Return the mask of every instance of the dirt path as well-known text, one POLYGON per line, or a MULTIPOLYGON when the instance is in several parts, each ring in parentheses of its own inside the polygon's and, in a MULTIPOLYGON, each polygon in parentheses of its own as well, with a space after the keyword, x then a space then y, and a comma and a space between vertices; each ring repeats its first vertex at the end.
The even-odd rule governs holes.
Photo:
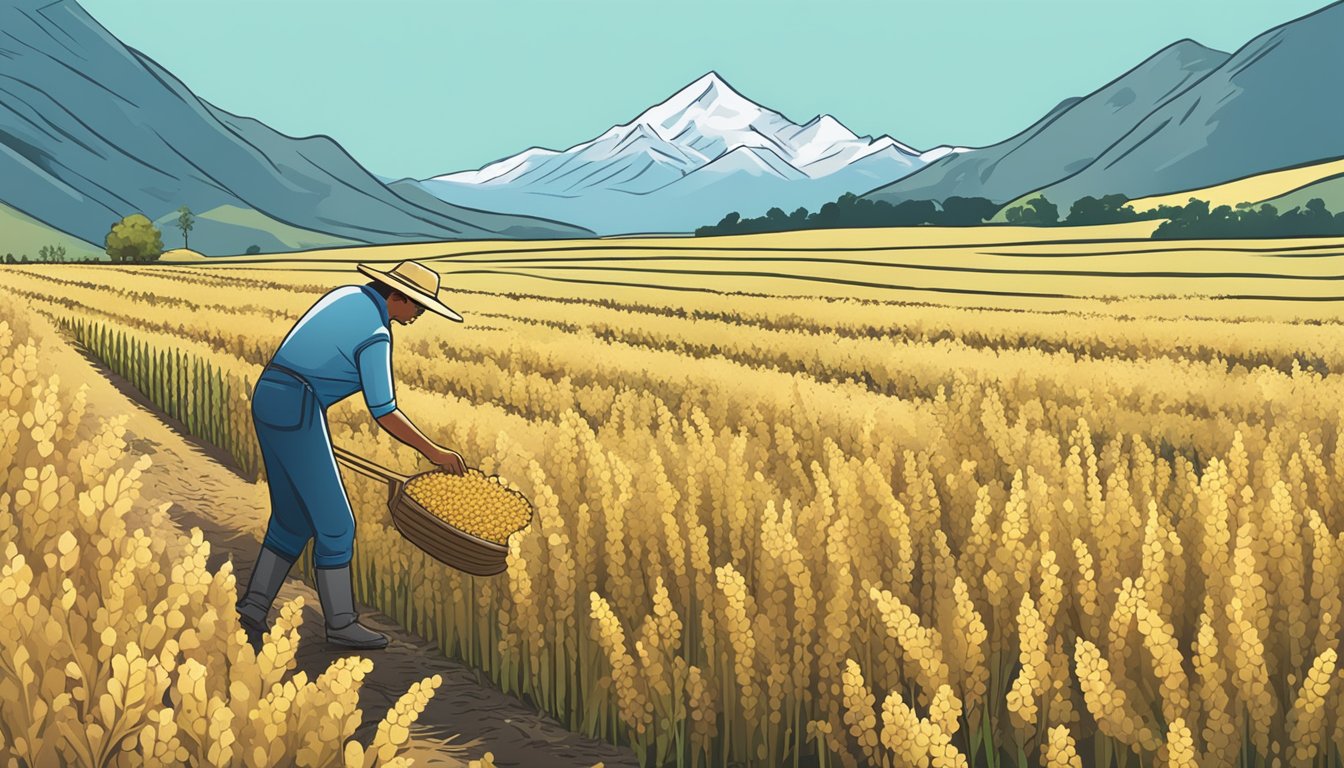
MULTIPOLYGON (((492 751, 497 765, 543 768, 638 766, 632 752, 567 731, 553 719, 514 697, 503 693, 471 667, 446 659, 430 644, 373 609, 361 607, 361 620, 392 637, 388 648, 367 653, 375 667, 363 684, 359 702, 365 719, 357 734, 366 744, 385 711, 414 683, 437 672, 444 681, 418 721, 410 754, 418 766, 464 766, 467 761, 492 751)), ((135 452, 153 457, 153 467, 145 474, 142 495, 146 500, 173 503, 169 515, 184 532, 199 527, 211 545, 210 569, 232 559, 240 591, 245 588, 259 541, 252 532, 263 528, 268 507, 265 491, 229 469, 226 455, 184 434, 177 424, 159 414, 130 384, 69 344, 52 362, 64 382, 88 384, 90 410, 102 417, 128 415, 127 433, 135 452)), ((315 591, 292 577, 279 594, 282 601, 302 594, 305 603, 297 665, 314 677, 336 659, 357 652, 329 647, 322 636, 322 620, 315 591)))

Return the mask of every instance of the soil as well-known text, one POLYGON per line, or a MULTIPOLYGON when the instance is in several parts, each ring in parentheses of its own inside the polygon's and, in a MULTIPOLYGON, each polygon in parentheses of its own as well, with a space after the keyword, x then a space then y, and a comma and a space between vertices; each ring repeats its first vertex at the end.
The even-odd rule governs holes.
MULTIPOLYGON (((375 665, 361 687, 360 703, 364 720, 355 736, 366 745, 385 712, 414 683, 437 672, 444 681, 418 720, 407 755, 413 757, 417 766, 461 766, 491 751, 496 765, 543 768, 638 766, 633 752, 569 731, 552 718, 518 697, 503 693, 476 669, 444 657, 433 645, 368 606, 360 606, 360 621, 391 637, 387 649, 363 652, 375 665)), ((260 542, 253 532, 263 530, 269 511, 266 490, 235 473, 226 454, 187 435, 177 423, 158 412, 129 383, 71 344, 52 359, 64 382, 88 384, 89 410, 104 418, 127 415, 127 436, 135 453, 151 456, 153 464, 143 477, 142 497, 151 502, 172 504, 168 515, 185 532, 198 527, 211 545, 210 570, 231 559, 240 591, 244 589, 260 542)), ((314 677, 336 659, 360 652, 327 645, 317 595, 304 583, 292 577, 282 589, 276 604, 300 594, 305 598, 297 667, 314 677)))

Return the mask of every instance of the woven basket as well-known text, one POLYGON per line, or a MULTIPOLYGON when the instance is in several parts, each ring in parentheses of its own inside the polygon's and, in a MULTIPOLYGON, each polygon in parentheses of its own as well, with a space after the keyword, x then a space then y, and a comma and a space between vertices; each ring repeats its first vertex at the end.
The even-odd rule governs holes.
POLYGON ((401 482, 388 506, 395 527, 409 541, 439 561, 470 574, 481 576, 495 575, 505 571, 508 548, 503 545, 485 540, 455 528, 425 509, 405 492, 406 484, 401 482))
POLYGON ((407 483, 421 475, 407 476, 394 472, 350 451, 333 445, 333 452, 337 461, 368 477, 386 482, 389 490, 389 511, 395 527, 409 541, 440 562, 470 574, 480 576, 496 575, 506 570, 507 546, 482 539, 452 526, 427 510, 406 493, 407 483))

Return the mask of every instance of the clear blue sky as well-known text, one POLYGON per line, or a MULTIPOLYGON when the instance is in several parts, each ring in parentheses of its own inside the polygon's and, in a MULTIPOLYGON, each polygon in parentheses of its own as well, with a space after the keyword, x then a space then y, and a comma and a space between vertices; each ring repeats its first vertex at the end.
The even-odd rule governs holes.
POLYGON ((388 176, 427 176, 477 167, 537 144, 563 150, 630 118, 712 69, 744 95, 799 122, 828 112, 860 135, 885 133, 920 150, 940 144, 978 146, 996 142, 1026 127, 1066 97, 1093 91, 1166 45, 1185 37, 1230 53, 1259 33, 1328 4, 1321 0, 814 0, 422 0, 81 0, 85 8, 122 41, 157 60, 205 99, 228 111, 258 118, 288 135, 329 134, 373 172, 388 176))

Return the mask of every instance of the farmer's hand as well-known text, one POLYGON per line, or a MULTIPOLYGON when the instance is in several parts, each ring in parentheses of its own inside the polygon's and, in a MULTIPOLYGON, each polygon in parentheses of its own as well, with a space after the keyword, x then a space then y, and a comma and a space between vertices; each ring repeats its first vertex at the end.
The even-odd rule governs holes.
POLYGON ((456 452, 445 448, 437 447, 425 454, 428 459, 448 474, 461 476, 465 473, 466 465, 461 455, 456 452))
POLYGON ((438 445, 427 437, 398 409, 377 418, 377 423, 402 442, 416 449, 430 461, 452 475, 464 475, 466 467, 463 458, 455 452, 438 445))

